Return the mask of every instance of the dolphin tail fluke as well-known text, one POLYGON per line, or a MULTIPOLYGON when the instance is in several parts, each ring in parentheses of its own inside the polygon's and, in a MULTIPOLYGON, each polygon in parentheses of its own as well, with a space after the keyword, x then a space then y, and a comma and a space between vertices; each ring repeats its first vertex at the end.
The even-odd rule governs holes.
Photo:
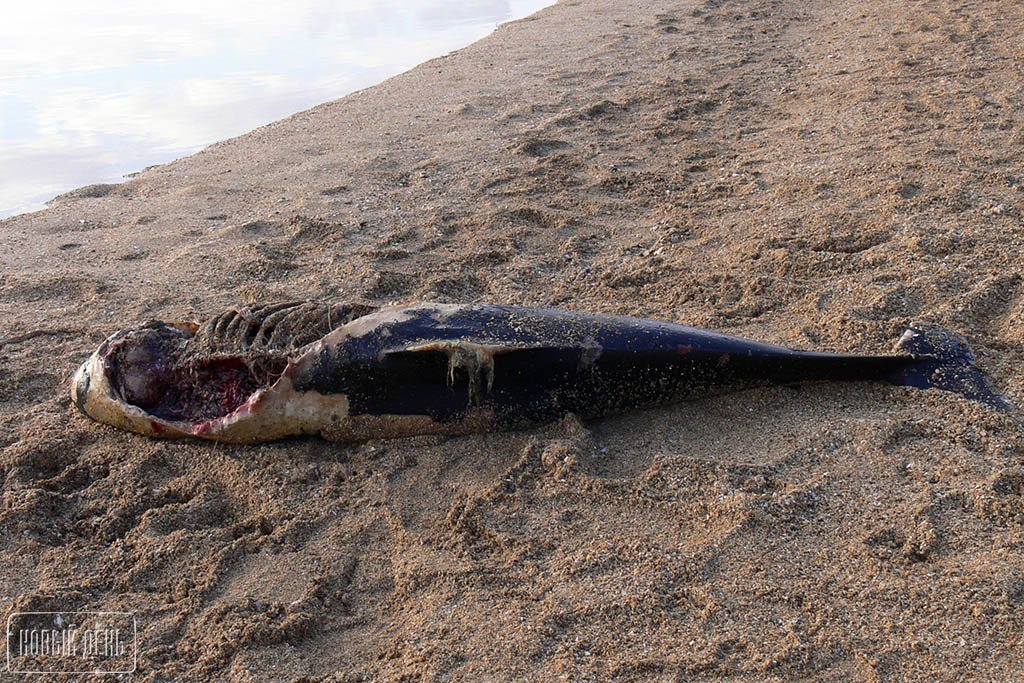
POLYGON ((1004 412, 1011 410, 1014 406, 995 386, 989 377, 975 366, 976 357, 964 338, 958 334, 940 327, 913 326, 907 329, 898 342, 898 347, 912 356, 914 360, 893 373, 889 378, 893 384, 921 388, 935 388, 956 393, 1004 412))

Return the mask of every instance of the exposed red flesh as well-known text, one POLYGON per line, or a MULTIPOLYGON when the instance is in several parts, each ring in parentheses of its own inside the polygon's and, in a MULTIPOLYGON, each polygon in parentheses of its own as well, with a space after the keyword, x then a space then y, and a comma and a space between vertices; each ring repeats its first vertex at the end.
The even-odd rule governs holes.
POLYGON ((246 402, 259 390, 272 384, 280 375, 287 364, 286 359, 276 356, 250 357, 230 356, 201 359, 182 359, 182 345, 179 333, 162 328, 147 328, 139 334, 130 336, 112 348, 110 370, 114 384, 124 400, 163 420, 201 423, 228 415, 246 402))
POLYGON ((147 411, 153 415, 169 421, 203 422, 225 416, 234 411, 260 389, 270 385, 280 374, 283 369, 282 363, 273 363, 274 367, 262 368, 260 372, 255 372, 245 360, 235 357, 228 357, 190 364, 177 368, 172 372, 165 392, 157 405, 147 411))

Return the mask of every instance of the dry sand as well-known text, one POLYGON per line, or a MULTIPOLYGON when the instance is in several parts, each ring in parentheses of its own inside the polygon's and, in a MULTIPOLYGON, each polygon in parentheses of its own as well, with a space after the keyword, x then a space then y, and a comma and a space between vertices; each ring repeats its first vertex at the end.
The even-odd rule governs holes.
POLYGON ((379 85, 110 186, 92 186, 64 195, 47 210, 0 222, 0 475, 2 482, 0 585, 3 613, 36 610, 133 610, 141 626, 138 681, 573 680, 1010 680, 1024 678, 1024 436, 1014 421, 952 395, 870 384, 758 390, 580 425, 572 420, 534 431, 340 445, 302 438, 256 448, 157 442, 92 423, 72 409, 65 386, 73 370, 106 334, 142 319, 201 319, 240 302, 315 297, 376 303, 430 300, 540 304, 668 319, 793 346, 860 352, 886 351, 909 320, 930 320, 964 332, 999 385, 1024 404, 1024 218, 1024 9, 1015 1, 914 2, 584 0, 563 2, 471 46, 379 85))

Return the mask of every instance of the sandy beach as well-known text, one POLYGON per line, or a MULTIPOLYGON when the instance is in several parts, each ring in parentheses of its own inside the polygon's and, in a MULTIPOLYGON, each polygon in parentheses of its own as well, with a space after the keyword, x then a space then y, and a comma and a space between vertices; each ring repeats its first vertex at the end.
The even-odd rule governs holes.
POLYGON ((431 301, 541 305, 669 320, 789 346, 858 353, 887 353, 908 323, 924 320, 958 330, 970 340, 982 366, 1017 405, 1024 405, 1024 6, 1010 0, 834 3, 821 0, 565 0, 466 48, 380 84, 111 185, 91 185, 60 196, 47 210, 0 221, 0 613, 84 610, 134 612, 139 623, 137 681, 943 681, 1024 679, 1024 433, 1019 412, 1004 415, 951 394, 866 383, 760 389, 584 423, 571 419, 529 431, 338 444, 307 437, 251 447, 150 440, 95 423, 76 412, 67 392, 70 375, 109 333, 143 320, 203 320, 236 304, 314 298, 379 304, 431 301))

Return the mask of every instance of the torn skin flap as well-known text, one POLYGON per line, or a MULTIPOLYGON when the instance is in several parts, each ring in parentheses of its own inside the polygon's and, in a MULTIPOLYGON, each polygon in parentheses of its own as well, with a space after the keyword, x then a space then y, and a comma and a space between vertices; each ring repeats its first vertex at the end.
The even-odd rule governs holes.
POLYGON ((446 355, 448 359, 448 386, 454 385, 456 369, 463 369, 467 372, 469 379, 470 404, 479 405, 485 392, 490 392, 493 387, 494 377, 494 356, 530 347, 484 344, 458 340, 443 340, 414 345, 404 348, 385 351, 381 356, 392 356, 405 353, 437 352, 446 355))
POLYGON ((554 368, 570 364, 578 373, 591 369, 604 352, 596 342, 579 346, 568 346, 532 343, 515 344, 478 342, 463 340, 438 340, 414 344, 403 348, 388 349, 380 354, 379 358, 398 360, 405 355, 410 358, 420 355, 437 354, 446 360, 447 371, 445 380, 448 387, 454 387, 456 379, 456 371, 465 371, 468 379, 469 405, 481 405, 485 397, 492 392, 496 377, 504 373, 496 373, 496 358, 501 357, 510 359, 521 354, 529 354, 531 366, 535 364, 541 374, 554 368))

